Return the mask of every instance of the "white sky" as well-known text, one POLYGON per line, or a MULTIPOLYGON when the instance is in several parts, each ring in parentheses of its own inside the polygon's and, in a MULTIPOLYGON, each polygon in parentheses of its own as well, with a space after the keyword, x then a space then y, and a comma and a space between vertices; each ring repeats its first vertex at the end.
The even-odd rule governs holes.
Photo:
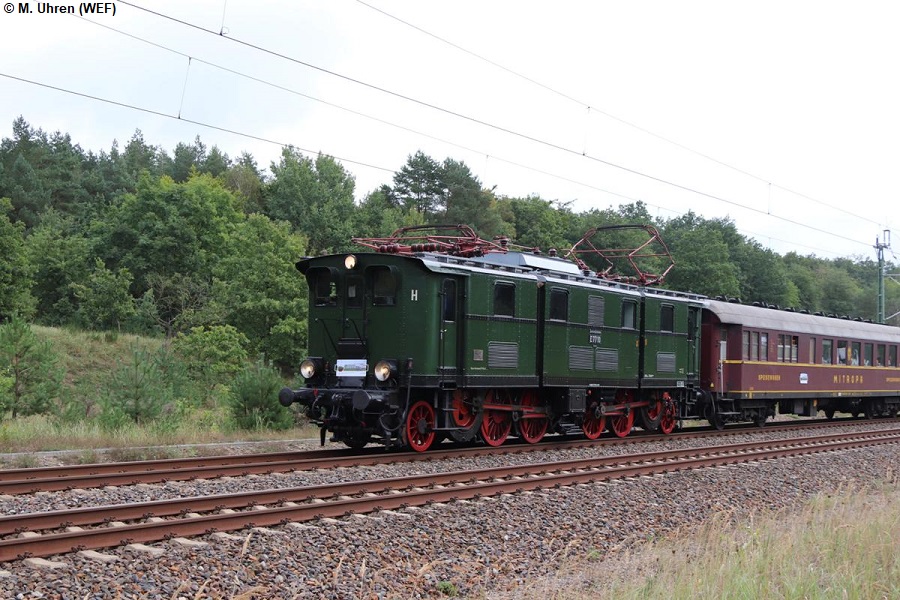
MULTIPOLYGON (((537 195, 571 204, 578 211, 644 200, 654 215, 670 219, 691 209, 707 218, 732 217, 740 231, 781 253, 875 257, 874 242, 884 229, 897 226, 898 170, 900 163, 900 35, 896 34, 900 5, 890 2, 726 2, 490 1, 364 0, 370 5, 544 85, 539 87, 353 0, 156 0, 134 0, 138 5, 226 36, 212 35, 116 1, 116 13, 88 19, 194 57, 192 61, 75 16, 38 14, 38 2, 30 2, 32 14, 0 13, 0 73, 148 109, 338 157, 357 180, 357 198, 385 183, 419 149, 438 160, 449 157, 466 162, 484 184, 507 196, 537 195), (474 119, 461 119, 249 47, 235 39, 474 119), (368 118, 297 95, 302 94, 373 117, 368 118), (268 82, 255 81, 198 61, 206 61, 268 82)), ((138 127, 147 141, 171 152, 178 141, 189 142, 196 136, 235 157, 247 149, 264 168, 281 154, 277 145, 0 77, 0 137, 10 137, 12 121, 21 114, 33 127, 66 132, 86 150, 108 149, 115 138, 122 148, 138 127)))

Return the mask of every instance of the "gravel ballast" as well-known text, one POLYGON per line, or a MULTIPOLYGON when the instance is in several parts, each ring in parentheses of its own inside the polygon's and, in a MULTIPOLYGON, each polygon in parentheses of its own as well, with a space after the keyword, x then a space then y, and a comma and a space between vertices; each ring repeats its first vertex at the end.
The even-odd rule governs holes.
MULTIPOLYGON (((698 524, 710 515, 724 510, 738 518, 760 510, 775 510, 797 506, 816 493, 869 485, 892 478, 900 469, 896 445, 872 447, 612 482, 585 485, 428 506, 424 508, 238 532, 231 536, 205 535, 191 540, 208 543, 184 545, 172 540, 150 545, 162 555, 124 547, 100 551, 106 558, 75 553, 50 558, 55 567, 18 561, 0 564, 0 598, 121 599, 276 598, 439 598, 455 591, 461 597, 486 597, 515 589, 554 572, 561 562, 574 557, 610 553, 681 527, 698 524)), ((674 440, 642 446, 615 447, 419 463, 110 488, 8 498, 2 501, 3 515, 68 508, 161 499, 487 467, 495 461, 521 464, 583 456, 657 450, 698 444, 674 440)), ((799 437, 798 432, 770 432, 767 437, 799 437)), ((742 440, 737 436, 728 438, 730 444, 742 440)))

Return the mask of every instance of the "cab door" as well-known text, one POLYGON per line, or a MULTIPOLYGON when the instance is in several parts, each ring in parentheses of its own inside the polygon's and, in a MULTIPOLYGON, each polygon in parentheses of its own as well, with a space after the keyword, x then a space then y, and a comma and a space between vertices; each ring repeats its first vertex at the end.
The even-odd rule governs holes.
POLYGON ((688 349, 688 353, 687 374, 690 379, 694 380, 699 378, 698 363, 698 357, 699 351, 697 341, 700 324, 700 308, 691 305, 688 309, 688 329, 687 333, 688 349))
POLYGON ((439 297, 439 350, 439 372, 441 381, 443 385, 455 382, 458 374, 459 360, 459 354, 458 347, 460 314, 461 306, 458 281, 451 278, 447 278, 442 281, 439 297))

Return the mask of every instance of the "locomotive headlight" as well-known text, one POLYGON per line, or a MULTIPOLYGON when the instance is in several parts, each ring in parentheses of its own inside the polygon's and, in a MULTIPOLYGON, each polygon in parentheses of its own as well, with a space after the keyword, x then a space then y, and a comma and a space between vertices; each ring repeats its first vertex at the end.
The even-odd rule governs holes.
POLYGON ((357 264, 357 259, 355 255, 349 254, 351 255, 346 256, 344 262, 346 269, 351 270, 355 268, 357 264))
POLYGON ((397 374, 397 367, 395 361, 381 360, 374 366, 373 372, 376 379, 381 382, 386 381, 397 374))
POLYGON ((300 372, 301 376, 308 380, 314 377, 318 373, 320 365, 315 360, 311 359, 306 359, 301 363, 300 368, 300 372))

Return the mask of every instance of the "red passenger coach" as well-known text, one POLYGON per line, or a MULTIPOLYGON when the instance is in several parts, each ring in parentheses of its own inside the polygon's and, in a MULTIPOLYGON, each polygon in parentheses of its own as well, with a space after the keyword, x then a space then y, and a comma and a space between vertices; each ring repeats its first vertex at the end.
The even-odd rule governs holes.
POLYGON ((755 421, 761 425, 776 412, 776 403, 780 413, 814 416, 822 409, 829 419, 838 411, 870 417, 896 415, 900 407, 900 369, 898 365, 898 347, 900 343, 900 329, 891 326, 710 299, 705 309, 702 322, 701 383, 707 402, 706 417, 717 427, 729 421, 755 421))

